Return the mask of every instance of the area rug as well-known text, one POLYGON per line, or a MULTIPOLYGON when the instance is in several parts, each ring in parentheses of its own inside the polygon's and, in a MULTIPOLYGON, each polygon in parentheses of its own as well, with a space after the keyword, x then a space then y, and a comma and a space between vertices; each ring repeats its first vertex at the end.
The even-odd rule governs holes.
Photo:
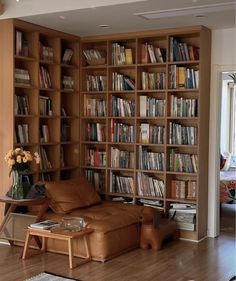
POLYGON ((68 277, 63 276, 54 274, 52 273, 46 272, 42 272, 44 273, 41 273, 37 275, 25 280, 26 281, 72 281, 70 280, 80 281, 79 279, 75 279, 68 277))

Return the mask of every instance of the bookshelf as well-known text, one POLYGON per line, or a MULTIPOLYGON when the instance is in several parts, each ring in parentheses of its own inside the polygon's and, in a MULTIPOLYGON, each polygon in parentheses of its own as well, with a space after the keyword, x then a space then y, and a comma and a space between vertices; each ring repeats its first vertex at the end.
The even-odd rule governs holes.
POLYGON ((189 28, 171 29, 142 32, 85 37, 81 38, 81 75, 82 79, 80 96, 81 104, 81 168, 85 175, 94 183, 96 178, 106 179, 98 190, 107 198, 115 200, 122 196, 127 200, 139 204, 149 204, 150 200, 155 201, 155 207, 167 213, 172 204, 191 204, 196 209, 187 217, 195 220, 191 225, 191 230, 181 230, 181 237, 192 240, 199 240, 207 235, 207 183, 208 143, 208 122, 210 67, 210 31, 203 27, 197 26, 189 28), (95 62, 93 66, 88 62, 85 54, 86 50, 99 50, 103 53, 105 60, 95 62), (86 78, 89 74, 93 77, 103 77, 105 87, 92 89, 86 85, 86 78), (104 139, 86 138, 86 132, 97 135, 97 129, 100 125, 103 129, 104 139), (94 159, 102 154, 106 158, 105 162, 95 161, 98 165, 94 165, 94 159))
MULTIPOLYGON (((0 87, 1 92, 0 99, 1 105, 0 122, 6 124, 1 130, 1 156, 12 147, 21 146, 32 152, 39 151, 44 159, 42 167, 32 167, 30 177, 34 180, 52 180, 69 178, 82 171, 104 198, 117 200, 121 197, 130 202, 138 204, 147 204, 154 203, 155 208, 168 212, 172 204, 191 204, 195 206, 193 230, 181 230, 181 237, 192 240, 199 240, 207 236, 208 126, 211 34, 207 28, 199 26, 194 27, 86 37, 81 38, 34 25, 18 20, 1 20, 0 38, 2 45, 0 73, 1 80, 0 87)), ((11 184, 7 165, 2 160, 0 168, 2 180, 0 190, 3 195, 11 184)))
MULTIPOLYGON (((32 152, 36 151, 40 153, 41 159, 40 166, 32 165, 29 175, 30 180, 34 182, 40 180, 53 180, 69 178, 79 171, 79 47, 79 38, 74 36, 17 20, 1 20, 0 39, 4 42, 0 56, 2 61, 1 66, 1 103, 3 107, 0 114, 0 121, 6 125, 1 130, 1 153, 2 157, 10 148, 21 146, 32 152)), ((1 193, 5 194, 11 184, 11 178, 8 178, 9 171, 7 165, 2 161, 1 168, 2 174, 1 193)))

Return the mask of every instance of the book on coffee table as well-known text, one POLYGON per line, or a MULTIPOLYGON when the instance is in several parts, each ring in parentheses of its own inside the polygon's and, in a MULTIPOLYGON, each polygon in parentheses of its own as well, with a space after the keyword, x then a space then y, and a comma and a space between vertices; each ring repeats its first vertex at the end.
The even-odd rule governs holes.
POLYGON ((29 225, 30 228, 41 229, 51 229, 60 225, 59 223, 51 220, 44 220, 46 221, 42 221, 37 223, 33 223, 29 225))

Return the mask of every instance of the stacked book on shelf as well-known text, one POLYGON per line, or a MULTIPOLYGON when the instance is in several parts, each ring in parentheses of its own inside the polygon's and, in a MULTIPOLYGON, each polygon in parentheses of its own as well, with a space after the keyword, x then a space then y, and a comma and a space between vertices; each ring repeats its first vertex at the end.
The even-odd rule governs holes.
POLYGON ((50 161, 49 160, 47 153, 44 147, 42 146, 40 146, 40 161, 41 159, 40 164, 40 169, 43 170, 52 169, 52 165, 50 161))
POLYGON ((134 100, 130 100, 115 96, 112 96, 112 115, 115 117, 131 117, 135 115, 135 102, 134 100))
POLYGON ((29 142, 29 128, 28 124, 18 124, 16 128, 16 142, 18 143, 25 144, 29 142))
POLYGON ((111 167, 114 168, 118 168, 133 169, 134 167, 134 152, 132 151, 122 150, 116 147, 111 147, 111 167))
POLYGON ((147 42, 141 44, 141 62, 142 64, 153 63, 164 63, 166 60, 166 49, 154 46, 153 45, 153 44, 147 42))
POLYGON ((27 95, 22 96, 18 95, 15 95, 15 115, 28 115, 29 113, 29 100, 27 95))
POLYGON ((137 187, 138 195, 141 196, 163 197, 162 198, 164 197, 164 191, 165 187, 164 185, 164 181, 140 172, 138 172, 137 175, 137 179, 138 183, 137 187))
POLYGON ((163 152, 154 152, 152 151, 148 148, 140 145, 139 148, 139 169, 144 170, 153 170, 164 171, 165 163, 165 156, 163 152))
POLYGON ((140 98, 140 117, 163 117, 165 116, 166 106, 166 100, 160 99, 143 95, 141 95, 140 98))
POLYGON ((195 46, 188 44, 185 42, 180 42, 177 38, 173 37, 170 37, 170 61, 190 61, 199 60, 199 48, 195 46))
POLYGON ((49 230, 53 228, 61 226, 60 225, 60 223, 50 220, 44 220, 46 221, 42 221, 37 223, 33 223, 28 226, 31 228, 43 230, 49 230))
POLYGON ((133 64, 133 60, 132 49, 130 48, 126 48, 125 46, 121 45, 118 43, 113 43, 112 46, 112 64, 115 65, 133 64))
POLYGON ((29 55, 29 49, 28 42, 29 41, 25 40, 23 32, 19 30, 16 30, 15 33, 15 52, 16 56, 23 56, 28 57, 29 55))
POLYGON ((169 89, 198 89, 199 83, 199 69, 195 69, 191 67, 172 65, 170 66, 169 79, 169 89))
POLYGON ((152 125, 148 123, 141 123, 140 126, 140 143, 145 144, 164 144, 165 140, 165 127, 163 126, 156 125, 152 125))
POLYGON ((192 204, 175 203, 171 203, 170 205, 169 214, 170 218, 172 218, 177 224, 179 229, 183 230, 187 230, 194 231, 196 227, 196 205, 192 204))
POLYGON ((185 145, 197 145, 198 134, 198 130, 197 127, 189 126, 184 126, 180 124, 172 122, 170 122, 169 125, 169 142, 170 144, 185 145))
POLYGON ((72 76, 69 76, 63 75, 62 80, 62 89, 67 90, 73 90, 74 86, 74 80, 72 76))
POLYGON ((97 167, 105 167, 106 165, 106 151, 103 151, 96 148, 86 147, 85 156, 85 164, 86 166, 97 167))
POLYGON ((40 88, 45 88, 45 89, 53 87, 52 86, 51 79, 48 71, 47 68, 41 65, 39 68, 39 76, 40 88))
POLYGON ((39 49, 40 59, 44 61, 53 62, 54 52, 53 53, 53 48, 48 46, 43 45, 40 41, 39 45, 39 49))
POLYGON ((114 142, 121 142, 130 143, 134 143, 135 139, 135 134, 134 125, 126 124, 122 122, 116 121, 115 122, 113 118, 111 121, 111 141, 114 142))
POLYGON ((171 117, 197 117, 197 108, 198 100, 193 98, 194 99, 187 99, 182 97, 174 96, 176 95, 171 95, 170 103, 170 107, 171 117))
POLYGON ((40 142, 43 143, 48 143, 50 141, 50 137, 48 125, 44 124, 43 123, 40 127, 40 142))
POLYGON ((112 91, 127 91, 134 90, 135 88, 135 84, 134 80, 130 77, 126 75, 117 72, 113 72, 112 75, 112 91))
POLYGON ((91 98, 87 96, 84 96, 84 116, 97 117, 102 117, 106 116, 106 111, 107 113, 106 106, 106 102, 104 99, 100 98, 91 98))
POLYGON ((87 123, 87 141, 96 141, 101 142, 105 141, 105 124, 99 123, 94 123, 91 122, 87 123))
POLYGON ((171 149, 170 154, 170 171, 176 172, 191 173, 197 173, 198 169, 198 155, 196 154, 183 153, 179 153, 176 149, 171 149))
POLYGON ((67 47, 64 51, 62 58, 62 63, 65 64, 70 64, 71 60, 73 56, 73 52, 74 53, 72 49, 68 48, 67 47))
POLYGON ((52 101, 49 97, 40 95, 39 98, 39 107, 40 115, 43 116, 52 116, 52 101))
POLYGON ((25 86, 30 86, 31 84, 30 75, 28 70, 27 69, 15 68, 14 77, 14 79, 15 83, 20 84, 27 85, 25 86))
POLYGON ((85 175, 88 180, 94 187, 96 191, 104 191, 105 189, 105 174, 101 171, 97 171, 93 169, 94 170, 88 169, 85 170, 85 175))
POLYGON ((87 49, 82 51, 85 57, 88 64, 91 65, 98 65, 105 64, 106 60, 106 54, 103 50, 93 49, 87 49))
POLYGON ((86 89, 88 92, 91 91, 105 91, 106 89, 106 85, 107 81, 106 76, 98 75, 87 75, 86 78, 86 89))
POLYGON ((132 176, 129 176, 121 175, 118 173, 112 173, 111 178, 110 192, 113 193, 119 193, 134 194, 135 192, 134 181, 132 176))
POLYGON ((145 206, 152 207, 157 209, 164 210, 163 201, 161 200, 157 200, 145 199, 143 198, 138 201, 145 206))
POLYGON ((143 71, 141 75, 142 79, 141 81, 142 83, 142 90, 160 90, 165 89, 166 85, 166 73, 164 72, 145 72, 143 71))
POLYGON ((182 199, 195 200, 196 198, 196 193, 197 183, 196 181, 188 180, 189 181, 181 180, 172 180, 171 183, 171 198, 182 199))

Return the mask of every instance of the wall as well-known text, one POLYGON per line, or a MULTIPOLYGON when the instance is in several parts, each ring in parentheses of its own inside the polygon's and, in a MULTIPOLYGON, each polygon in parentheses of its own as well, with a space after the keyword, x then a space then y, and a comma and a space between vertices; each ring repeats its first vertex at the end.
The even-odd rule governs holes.
POLYGON ((210 108, 210 121, 209 144, 209 181, 208 204, 208 237, 215 237, 219 235, 219 189, 217 188, 219 185, 219 159, 220 137, 220 108, 221 100, 220 91, 221 87, 220 83, 222 72, 227 71, 236 71, 236 28, 231 28, 229 29, 213 30, 212 33, 211 72, 210 108))

